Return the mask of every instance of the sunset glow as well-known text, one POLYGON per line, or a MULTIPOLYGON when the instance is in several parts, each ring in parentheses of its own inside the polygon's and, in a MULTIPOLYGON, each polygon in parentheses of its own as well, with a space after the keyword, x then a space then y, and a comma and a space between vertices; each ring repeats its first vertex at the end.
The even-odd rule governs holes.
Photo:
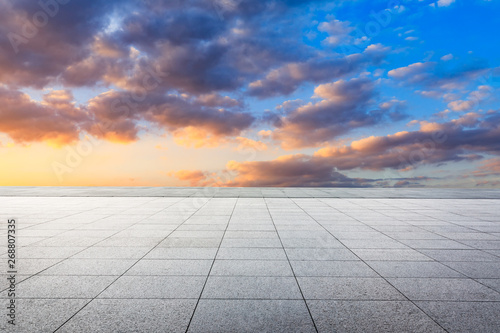
POLYGON ((497 20, 500 4, 497 0, 399 1, 221 0, 161 1, 0 0, 0 185, 17 186, 301 186, 380 187, 500 187, 500 67, 497 20))

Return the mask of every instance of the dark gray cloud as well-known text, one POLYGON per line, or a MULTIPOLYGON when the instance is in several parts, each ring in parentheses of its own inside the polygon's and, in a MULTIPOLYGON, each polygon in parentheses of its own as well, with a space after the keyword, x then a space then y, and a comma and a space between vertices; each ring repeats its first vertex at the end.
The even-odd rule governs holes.
POLYGON ((55 1, 42 1, 43 4, 51 3, 47 6, 40 6, 39 2, 23 0, 13 2, 1 0, 0 8, 0 81, 7 85, 28 86, 40 88, 54 83, 56 79, 69 66, 88 57, 91 51, 90 46, 95 36, 107 26, 111 14, 117 1, 71 1, 65 4, 59 4, 55 1))
MULTIPOLYGON (((271 161, 241 162, 230 161, 226 168, 236 175, 234 180, 227 182, 227 186, 370 186, 416 187, 425 185, 427 181, 439 180, 439 178, 424 176, 413 176, 406 174, 421 165, 441 165, 444 170, 447 162, 471 161, 480 160, 486 154, 500 155, 500 124, 490 122, 491 118, 500 114, 499 110, 493 115, 482 117, 476 114, 468 114, 452 121, 441 123, 422 122, 419 130, 395 133, 391 135, 365 138, 354 142, 347 146, 323 148, 311 156, 302 154, 283 156, 271 161), (401 177, 382 179, 362 179, 345 177, 341 172, 360 169, 376 171, 393 170, 400 172, 401 177)), ((480 177, 497 175, 500 169, 498 157, 483 162, 478 170, 469 176, 480 177)))
POLYGON ((250 95, 265 98, 286 95, 293 93, 301 84, 308 82, 317 83, 321 83, 337 79, 346 75, 359 72, 363 68, 371 63, 378 62, 387 54, 390 49, 379 45, 371 45, 362 53, 354 54, 344 57, 344 56, 331 59, 326 59, 322 57, 314 58, 308 60, 304 62, 293 63, 289 63, 270 71, 265 78, 250 83, 248 91, 250 95))
POLYGON ((228 170, 237 174, 234 180, 227 182, 226 186, 246 187, 251 186, 304 187, 354 187, 371 186, 372 181, 368 179, 356 178, 350 178, 340 173, 335 171, 332 165, 306 155, 292 155, 288 156, 283 156, 277 159, 270 161, 242 162, 242 163, 232 161, 228 163, 228 170))
POLYGON ((409 85, 419 85, 427 89, 438 89, 449 90, 462 88, 467 84, 476 79, 481 75, 486 74, 488 69, 488 65, 486 61, 479 59, 472 59, 460 64, 456 64, 447 62, 419 62, 411 64, 407 66, 394 69, 388 72, 388 75, 394 79, 409 85))
POLYGON ((129 92, 111 91, 100 95, 89 102, 89 111, 94 123, 86 129, 92 134, 112 140, 121 141, 134 141, 138 139, 138 135, 141 129, 140 121, 145 121, 160 128, 171 132, 190 127, 197 128, 198 130, 216 137, 235 136, 252 125, 255 119, 252 115, 238 111, 240 106, 236 101, 218 96, 212 97, 228 104, 233 104, 228 108, 213 107, 214 100, 196 99, 187 99, 181 96, 153 94, 143 101, 134 101, 129 92))
POLYGON ((376 95, 373 82, 368 79, 355 78, 348 81, 340 80, 333 83, 319 85, 315 90, 315 95, 321 99, 320 101, 303 105, 281 117, 275 116, 272 124, 277 127, 272 134, 273 139, 282 143, 283 148, 287 149, 305 147, 317 146, 344 134, 357 128, 376 124, 383 120, 384 113, 379 110, 373 100, 376 95))

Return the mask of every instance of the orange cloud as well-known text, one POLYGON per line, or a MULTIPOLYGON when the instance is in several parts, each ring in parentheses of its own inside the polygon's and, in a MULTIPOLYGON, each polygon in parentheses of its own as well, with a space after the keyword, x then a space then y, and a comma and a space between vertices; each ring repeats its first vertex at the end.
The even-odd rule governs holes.
POLYGON ((174 172, 170 172, 169 175, 183 181, 189 181, 191 187, 192 186, 206 186, 212 183, 208 180, 209 175, 206 173, 202 171, 198 170, 179 170, 181 171, 174 172))
POLYGON ((81 128, 88 120, 87 114, 82 109, 75 107, 72 101, 73 97, 70 92, 62 90, 60 91, 53 91, 45 95, 40 103, 34 101, 26 94, 21 92, 0 87, 0 131, 8 135, 17 143, 40 142, 46 142, 58 146, 68 144, 78 140, 80 134, 81 128))
POLYGON ((243 137, 237 137, 236 136, 235 141, 239 143, 239 145, 237 148, 238 150, 245 149, 254 149, 259 151, 263 151, 268 149, 267 145, 264 142, 251 139, 243 137))

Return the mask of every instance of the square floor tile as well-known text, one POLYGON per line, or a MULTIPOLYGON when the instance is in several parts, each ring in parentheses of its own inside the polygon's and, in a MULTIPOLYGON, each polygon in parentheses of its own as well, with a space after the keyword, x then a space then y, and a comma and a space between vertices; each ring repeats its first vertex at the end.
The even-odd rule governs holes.
POLYGON ((495 262, 443 262, 448 266, 454 269, 471 278, 493 278, 497 279, 500 278, 500 261, 495 262))
POLYGON ((338 300, 342 299, 351 300, 400 300, 404 299, 400 292, 381 278, 356 278, 334 277, 297 277, 299 285, 306 299, 327 299, 338 300))
POLYGON ((144 259, 196 259, 203 260, 201 259, 210 260, 215 259, 217 248, 186 248, 164 247, 157 247, 147 254, 144 259))
POLYGON ((224 259, 257 260, 287 260, 285 252, 282 248, 220 248, 217 255, 217 259, 224 259))
POLYGON ((303 300, 207 300, 201 299, 197 308, 188 331, 189 333, 202 332, 216 332, 220 333, 239 332, 268 332, 270 333, 315 332, 314 325, 303 300))
POLYGON ((210 274, 214 276, 293 276, 293 274, 289 264, 287 261, 263 260, 216 260, 210 274))
POLYGON ((307 303, 317 326, 319 332, 339 332, 352 333, 357 332, 361 333, 370 332, 419 332, 423 333, 434 332, 446 333, 445 331, 423 312, 410 302, 406 301, 340 301, 308 300, 307 303))
MULTIPOLYGON (((16 286, 16 298, 92 298, 96 296, 101 292, 117 278, 116 276, 102 276, 98 277, 94 276, 47 276, 37 275, 23 281, 16 286)), ((0 297, 6 298, 6 292, 1 292, 0 297)))
POLYGON ((449 332, 478 333, 497 333, 500 326, 500 302, 416 302, 417 305, 449 332))
POLYGON ((377 277, 377 274, 367 265, 363 262, 358 260, 359 261, 291 261, 294 273, 297 276, 326 276, 349 277, 377 277))
POLYGON ((98 298, 124 298, 145 299, 149 298, 154 299, 160 299, 175 298, 179 299, 190 298, 199 298, 206 279, 206 277, 192 276, 122 276, 101 294, 98 298))
POLYGON ((297 283, 294 277, 260 277, 232 276, 210 276, 205 287, 202 298, 221 299, 302 299, 297 283))
POLYGON ((366 263, 374 270, 383 277, 443 277, 447 278, 452 277, 464 277, 463 275, 455 271, 440 263, 436 262, 406 261, 367 261, 366 263))
POLYGON ((41 275, 54 275, 58 276, 71 275, 93 275, 97 276, 108 275, 121 275, 133 265, 137 261, 134 259, 67 259, 42 272, 41 275))
POLYGON ((207 276, 212 265, 213 260, 181 260, 159 259, 147 260, 149 259, 142 259, 133 266, 130 270, 126 272, 126 275, 139 275, 143 276, 154 275, 177 275, 200 276, 207 276))
POLYGON ((436 300, 459 301, 500 301, 500 293, 496 292, 489 288, 471 279, 457 279, 435 278, 389 278, 389 282, 411 300, 436 300))
POLYGON ((7 323, 7 316, 0 321, 0 331, 3 332, 53 332, 82 308, 86 304, 91 300, 89 299, 18 299, 16 302, 16 326, 7 323))
POLYGON ((196 304, 196 300, 174 300, 150 299, 146 300, 140 299, 95 299, 74 317, 65 324, 58 332, 160 332, 185 332, 196 304))

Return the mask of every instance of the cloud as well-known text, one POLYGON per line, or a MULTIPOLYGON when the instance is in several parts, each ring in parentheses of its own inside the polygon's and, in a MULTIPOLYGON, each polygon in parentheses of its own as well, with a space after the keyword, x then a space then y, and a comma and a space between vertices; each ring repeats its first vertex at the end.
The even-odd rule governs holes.
MULTIPOLYGON (((381 186, 412 187, 425 185, 425 181, 437 179, 425 176, 411 176, 412 170, 421 165, 442 165, 447 162, 472 161, 481 159, 484 154, 500 154, 500 130, 499 123, 494 121, 499 117, 497 113, 481 118, 479 115, 470 113, 448 122, 440 123, 420 122, 420 129, 412 132, 405 131, 385 136, 373 136, 354 141, 350 145, 322 148, 312 155, 299 154, 282 156, 270 161, 237 162, 231 160, 226 167, 226 172, 234 176, 232 180, 224 182, 224 186, 346 186, 352 187, 363 186, 381 186), (399 170, 401 177, 384 179, 369 179, 351 178, 341 173, 360 169, 376 171, 391 170, 399 170)), ((484 161, 475 174, 480 177, 484 175, 496 175, 499 171, 499 158, 484 161)))
POLYGON ((290 63, 273 70, 268 73, 265 78, 249 83, 248 92, 251 96, 256 96, 260 98, 265 98, 291 94, 302 84, 306 82, 320 83, 332 80, 358 71, 365 66, 371 63, 378 63, 383 59, 390 49, 379 44, 375 44, 367 47, 363 53, 349 55, 345 57, 332 59, 316 58, 310 59, 305 62, 290 63))
POLYGON ((384 114, 372 103, 372 99, 375 95, 373 82, 367 79, 359 79, 343 80, 317 86, 315 90, 315 96, 322 99, 318 102, 302 105, 284 116, 275 118, 273 124, 277 127, 272 134, 272 139, 282 143, 282 147, 286 149, 317 146, 357 128, 376 124, 383 119, 384 114))
POLYGON ((40 88, 54 83, 58 76, 64 72, 67 67, 88 57, 94 38, 108 24, 108 15, 113 12, 117 1, 105 1, 101 0, 85 1, 72 1, 62 5, 51 6, 48 10, 44 10, 37 1, 20 0, 13 2, 0 0, 0 48, 4 51, 0 52, 0 81, 8 85, 40 88), (37 23, 34 17, 45 17, 44 24, 37 23))
POLYGON ((437 6, 440 7, 446 7, 451 5, 451 4, 455 2, 455 0, 438 0, 437 2, 437 6))
POLYGON ((453 57, 454 59, 453 54, 450 53, 450 54, 445 55, 440 58, 443 61, 449 61, 453 59, 453 57))
POLYGON ((446 63, 428 62, 417 62, 404 67, 397 68, 389 71, 388 75, 394 79, 412 87, 419 85, 424 87, 428 90, 450 90, 463 88, 472 81, 476 79, 487 72, 488 68, 487 64, 481 60, 473 60, 456 66, 446 65, 446 63))
POLYGON ((397 180, 393 187, 422 187, 426 185, 422 184, 422 183, 432 179, 433 178, 422 176, 418 176, 420 177, 415 177, 400 179, 402 180, 397 180))
POLYGON ((481 85, 474 91, 469 94, 466 100, 458 100, 452 101, 448 103, 448 107, 454 111, 460 112, 469 111, 479 106, 480 103, 492 96, 493 88, 489 86, 485 85, 481 85))
MULTIPOLYGON (((217 97, 191 99, 187 96, 155 94, 153 93, 143 100, 134 99, 134 93, 121 91, 109 91, 96 97, 89 101, 89 110, 94 122, 88 131, 98 137, 113 141, 126 142, 138 140, 138 134, 141 129, 139 123, 143 120, 155 126, 173 133, 176 140, 184 145, 194 144, 195 146, 212 145, 224 137, 238 136, 240 132, 251 126, 255 118, 248 113, 233 111, 227 109, 208 106, 212 102, 217 101, 217 97)), ((223 102, 238 106, 230 100, 222 98, 223 102)))
POLYGON ((258 141, 244 137, 236 137, 235 139, 238 144, 237 150, 250 149, 259 151, 263 151, 268 149, 268 147, 264 142, 260 141, 258 141))
POLYGON ((53 91, 45 94, 41 103, 32 100, 27 94, 14 90, 9 90, 0 86, 0 132, 4 133, 17 143, 42 142, 47 142, 58 146, 71 143, 78 140, 82 126, 89 121, 86 112, 73 104, 73 97, 71 93, 67 91, 53 91))
POLYGON ((174 172, 170 172, 168 175, 172 176, 180 180, 184 181, 188 181, 190 184, 190 186, 206 186, 206 178, 208 177, 207 173, 203 172, 199 170, 179 170, 181 171, 174 172))
POLYGON ((355 29, 350 27, 350 23, 346 21, 340 21, 335 19, 328 22, 322 22, 318 27, 319 31, 328 33, 330 35, 324 41, 332 46, 336 46, 344 42, 348 39, 349 34, 355 29))
POLYGON ((228 96, 222 96, 215 93, 200 95, 196 98, 198 103, 201 105, 211 107, 233 108, 242 106, 242 102, 238 100, 231 98, 228 96))
POLYGON ((317 160, 313 157, 298 154, 300 155, 293 155, 283 156, 271 161, 243 162, 230 161, 227 166, 229 172, 236 173, 236 177, 224 185, 229 186, 241 187, 250 186, 264 186, 291 187, 296 186, 319 187, 329 186, 340 187, 357 187, 370 185, 370 180, 355 178, 350 178, 335 171, 331 165, 322 161, 317 160))
POLYGON ((224 90, 229 91, 240 87, 272 67, 309 57, 311 48, 301 47, 298 37, 302 29, 288 21, 284 14, 289 8, 304 5, 311 1, 261 1, 257 3, 245 0, 224 1, 223 6, 211 0, 194 1, 188 5, 180 1, 149 1, 139 4, 135 1, 97 0, 68 2, 63 5, 53 1, 55 5, 46 10, 37 2, 22 0, 12 2, 1 0, 0 8, 0 47, 7 52, 0 52, 0 81, 6 85, 40 88, 61 83, 71 86, 115 85, 121 89, 134 90, 143 86, 142 80, 152 67, 169 74, 159 85, 162 89, 194 93, 212 93, 224 90), (48 17, 46 24, 38 28, 33 25, 32 18, 38 12, 48 17), (275 33, 276 27, 287 28, 287 38, 275 33), (262 25, 258 17, 273 16, 269 24, 262 25), (21 41, 11 46, 13 33, 21 41), (297 52, 284 52, 293 47, 297 52), (34 31, 26 36, 29 29, 34 31), (263 34, 269 38, 260 38, 263 34))
POLYGON ((420 122, 420 130, 411 132, 405 131, 385 136, 372 136, 352 142, 349 146, 324 148, 317 151, 314 155, 330 159, 339 170, 348 170, 356 168, 378 171, 387 168, 401 170, 407 170, 416 168, 416 166, 481 159, 481 153, 500 153, 500 128, 491 117, 480 118, 479 114, 469 113, 457 119, 442 123, 420 122))
POLYGON ((476 170, 472 172, 472 176, 475 177, 481 177, 496 176, 500 175, 500 158, 496 157, 495 158, 491 158, 483 161, 481 161, 479 166, 476 170))

